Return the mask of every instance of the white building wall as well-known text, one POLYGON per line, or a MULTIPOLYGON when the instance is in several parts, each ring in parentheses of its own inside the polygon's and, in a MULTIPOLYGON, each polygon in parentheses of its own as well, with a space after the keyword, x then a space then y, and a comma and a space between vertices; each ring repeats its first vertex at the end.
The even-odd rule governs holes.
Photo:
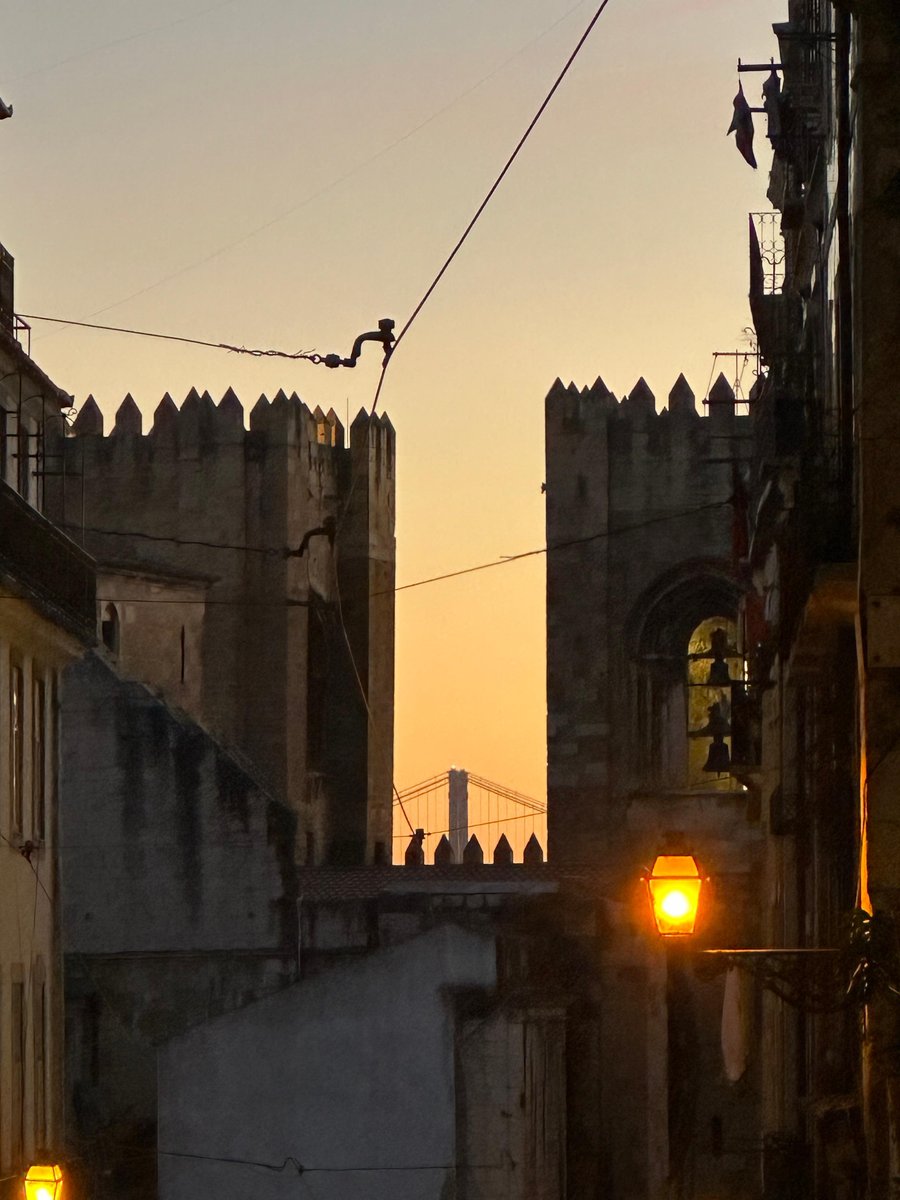
POLYGON ((168 1044, 159 1059, 159 1194, 162 1200, 194 1200, 198 1196, 216 1196, 218 1200, 273 1200, 298 1196, 298 1163, 309 1192, 321 1200, 438 1200, 457 1195, 456 992, 460 989, 492 989, 497 981, 494 938, 445 924, 412 941, 328 972, 198 1028, 168 1044))

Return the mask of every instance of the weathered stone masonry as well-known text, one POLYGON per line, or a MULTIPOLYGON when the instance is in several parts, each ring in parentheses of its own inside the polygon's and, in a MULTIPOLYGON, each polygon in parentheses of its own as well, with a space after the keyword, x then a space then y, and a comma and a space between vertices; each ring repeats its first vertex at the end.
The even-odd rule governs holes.
POLYGON ((160 689, 168 702, 182 708, 251 764, 266 786, 298 813, 298 858, 307 861, 369 862, 389 857, 391 841, 395 435, 388 418, 358 414, 345 447, 343 427, 334 413, 311 412, 294 394, 259 398, 244 429, 244 408, 230 389, 217 406, 208 393, 190 392, 179 410, 167 394, 159 405, 147 435, 134 399, 126 396, 106 437, 100 410, 91 398, 81 409, 70 437, 51 446, 46 505, 53 519, 70 530, 99 562, 106 591, 99 608, 115 606, 119 634, 115 654, 121 671, 160 689), (360 693, 360 682, 367 694, 371 720, 360 693), (347 653, 349 639, 360 681, 347 653))

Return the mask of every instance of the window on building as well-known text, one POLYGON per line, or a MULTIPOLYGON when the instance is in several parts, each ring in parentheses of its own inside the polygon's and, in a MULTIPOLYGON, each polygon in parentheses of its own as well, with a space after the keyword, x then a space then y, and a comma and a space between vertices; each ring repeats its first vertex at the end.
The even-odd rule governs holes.
POLYGON ((699 570, 695 564, 685 564, 660 578, 636 606, 626 631, 634 661, 632 694, 634 734, 629 764, 634 786, 657 790, 737 790, 741 786, 730 774, 732 681, 743 680, 743 661, 739 654, 736 615, 739 589, 723 572, 699 570))
POLYGON ((46 761, 47 755, 47 691, 45 679, 35 677, 33 687, 32 730, 32 837, 37 841, 43 841, 46 833, 46 803, 47 781, 46 761))
POLYGON ((31 436, 29 430, 29 423, 24 419, 20 421, 16 446, 18 487, 19 494, 27 501, 31 502, 31 474, 32 470, 31 451, 31 436))
POLYGON ((10 1022, 11 1044, 11 1081, 10 1104, 11 1156, 13 1162, 21 1164, 24 1154, 25 1077, 24 1067, 25 1053, 25 986, 23 980, 14 980, 11 985, 11 1007, 10 1022))
POLYGON ((104 608, 101 624, 101 638, 104 645, 111 654, 118 656, 120 645, 120 624, 118 612, 116 606, 110 603, 104 608))
POLYGON ((46 983, 42 978, 39 982, 36 977, 33 983, 33 1040, 34 1074, 33 1096, 34 1100, 34 1140, 35 1148, 47 1146, 47 1031, 48 1008, 46 983))
POLYGON ((9 721, 10 771, 11 826, 14 833, 21 834, 23 830, 24 800, 24 724, 25 709, 24 676, 22 666, 13 662, 10 669, 9 721))
POLYGON ((731 686, 743 680, 743 660, 737 648, 737 629, 734 621, 725 617, 712 617, 696 627, 689 639, 687 666, 688 782, 691 787, 707 785, 719 790, 736 786, 729 773, 731 746, 731 686))

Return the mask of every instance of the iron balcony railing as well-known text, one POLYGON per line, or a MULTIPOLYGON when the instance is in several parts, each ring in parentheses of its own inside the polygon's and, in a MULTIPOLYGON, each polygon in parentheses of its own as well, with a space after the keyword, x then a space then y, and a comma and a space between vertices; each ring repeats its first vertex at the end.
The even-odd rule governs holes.
POLYGON ((85 643, 91 644, 95 641, 96 619, 96 573, 93 559, 24 500, 6 483, 0 482, 0 594, 18 596, 34 604, 50 619, 59 623, 85 643))

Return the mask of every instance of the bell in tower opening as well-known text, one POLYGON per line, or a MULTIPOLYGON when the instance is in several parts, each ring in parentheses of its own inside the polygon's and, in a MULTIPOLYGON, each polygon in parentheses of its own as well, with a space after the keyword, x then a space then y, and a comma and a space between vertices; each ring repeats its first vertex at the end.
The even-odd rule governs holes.
POLYGON ((708 617, 694 629, 688 642, 687 683, 688 786, 723 790, 732 790, 741 786, 738 780, 731 777, 731 711, 732 689, 743 677, 743 661, 737 646, 738 632, 734 620, 724 615, 708 617))
POLYGON ((729 749, 724 740, 730 733, 730 724, 722 711, 721 704, 717 701, 708 707, 708 721, 705 727, 696 732, 698 736, 708 736, 712 738, 709 748, 706 761, 702 768, 703 772, 721 774, 729 771, 730 761, 729 749))
POLYGON ((728 636, 725 629, 718 627, 711 632, 710 639, 710 653, 712 657, 707 680, 708 686, 727 687, 732 681, 726 656, 733 656, 734 650, 728 646, 728 636))

